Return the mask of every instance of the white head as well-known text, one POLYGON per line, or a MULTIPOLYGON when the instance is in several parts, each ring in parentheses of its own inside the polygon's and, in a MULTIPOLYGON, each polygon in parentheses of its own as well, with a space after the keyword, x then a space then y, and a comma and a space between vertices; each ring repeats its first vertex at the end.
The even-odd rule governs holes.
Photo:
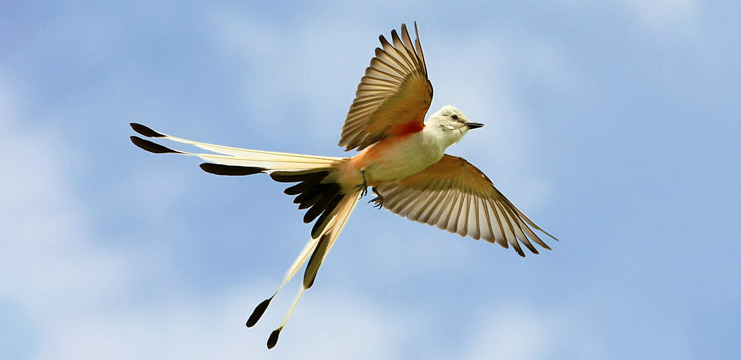
POLYGON ((426 124, 426 127, 431 127, 431 130, 439 134, 444 143, 445 147, 449 146, 461 140, 468 130, 482 127, 484 124, 471 122, 464 116, 460 110, 450 105, 446 105, 432 115, 431 115, 426 124))

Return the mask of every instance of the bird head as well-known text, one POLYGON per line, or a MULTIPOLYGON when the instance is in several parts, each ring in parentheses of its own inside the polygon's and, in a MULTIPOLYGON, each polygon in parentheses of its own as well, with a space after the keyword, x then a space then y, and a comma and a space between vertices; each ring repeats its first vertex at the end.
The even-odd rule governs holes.
POLYGON ((460 110, 450 105, 444 106, 430 117, 427 125, 432 127, 444 139, 448 146, 459 141, 469 130, 479 128, 484 125, 480 123, 470 122, 460 110))

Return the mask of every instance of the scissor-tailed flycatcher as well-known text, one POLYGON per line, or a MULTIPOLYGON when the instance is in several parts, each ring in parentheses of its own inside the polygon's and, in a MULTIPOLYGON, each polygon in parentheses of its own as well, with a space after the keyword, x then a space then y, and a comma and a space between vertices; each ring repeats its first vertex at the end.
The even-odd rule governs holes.
POLYGON ((461 140, 468 130, 483 127, 480 123, 471 122, 455 107, 446 105, 423 122, 433 95, 415 22, 416 39, 413 43, 403 23, 400 36, 394 29, 390 42, 380 35, 382 48, 378 48, 360 83, 344 124, 339 145, 360 152, 352 157, 327 157, 242 149, 197 142, 166 135, 139 124, 130 124, 136 132, 149 138, 161 138, 195 146, 214 154, 191 153, 171 149, 136 136, 131 137, 132 142, 143 149, 155 153, 172 153, 195 156, 207 161, 200 166, 207 172, 219 175, 248 175, 266 172, 276 182, 298 183, 284 190, 287 195, 297 195, 294 201, 302 209, 308 209, 304 217, 306 224, 316 220, 311 231, 311 239, 288 270, 281 285, 273 295, 258 305, 246 323, 249 328, 260 318, 273 298, 308 260, 301 290, 279 327, 271 333, 267 345, 272 348, 304 291, 312 286, 320 266, 342 230, 359 199, 366 194, 369 185, 377 196, 372 202, 402 216, 465 236, 497 243, 507 249, 510 245, 523 257, 522 244, 534 253, 539 253, 532 242, 550 249, 530 228, 536 229, 555 239, 532 222, 495 188, 487 176, 463 158, 444 154, 447 147, 461 140))

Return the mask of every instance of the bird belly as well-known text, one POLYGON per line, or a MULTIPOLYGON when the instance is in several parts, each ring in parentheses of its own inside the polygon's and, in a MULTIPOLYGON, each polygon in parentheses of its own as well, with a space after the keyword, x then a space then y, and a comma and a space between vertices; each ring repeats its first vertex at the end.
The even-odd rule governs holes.
POLYGON ((362 171, 369 185, 373 185, 383 182, 396 180, 413 175, 422 171, 442 158, 443 153, 436 144, 429 142, 421 132, 404 137, 387 139, 374 145, 359 155, 356 164, 358 170, 362 171))

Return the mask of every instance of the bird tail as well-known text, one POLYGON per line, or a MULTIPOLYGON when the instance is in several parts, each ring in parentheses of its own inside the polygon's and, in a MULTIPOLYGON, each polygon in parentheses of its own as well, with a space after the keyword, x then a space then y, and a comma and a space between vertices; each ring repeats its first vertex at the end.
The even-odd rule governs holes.
POLYGON ((172 149, 137 136, 130 136, 131 141, 140 148, 153 153, 172 153, 198 157, 208 162, 200 166, 206 171, 219 175, 248 175, 261 172, 270 173, 274 171, 306 171, 333 168, 335 164, 345 159, 344 158, 306 155, 245 149, 224 146, 193 141, 163 134, 141 124, 131 123, 132 129, 144 137, 165 139, 180 143, 191 145, 215 153, 211 154, 192 153, 172 149))
POLYGON ((285 275, 282 283, 272 296, 266 299, 257 306, 246 323, 247 327, 253 327, 264 313, 271 301, 292 277, 296 274, 303 264, 308 261, 299 293, 296 297, 281 323, 270 335, 267 342, 268 350, 276 345, 279 335, 293 312, 303 293, 313 285, 320 267, 345 225, 361 196, 360 190, 348 194, 343 194, 337 205, 331 212, 327 218, 327 223, 316 236, 311 238, 289 269, 285 275))
POLYGON ((285 189, 287 195, 296 195, 294 202, 299 205, 299 209, 308 209, 303 219, 306 224, 316 220, 311 232, 311 238, 286 273, 282 283, 272 296, 260 303, 255 309, 246 324, 249 328, 254 326, 266 310, 271 301, 308 260, 301 289, 279 327, 272 332, 268 340, 268 349, 276 345, 279 335, 304 292, 312 286, 320 267, 339 235, 362 194, 362 188, 343 189, 335 180, 334 172, 348 159, 342 158, 273 152, 236 148, 198 142, 167 135, 140 124, 132 123, 131 128, 144 137, 165 139, 194 146, 217 154, 193 153, 172 149, 137 136, 131 136, 131 141, 140 148, 153 153, 171 153, 198 157, 208 162, 199 165, 205 171, 216 175, 239 176, 266 173, 275 181, 296 184, 285 189))
POLYGON ((299 183, 284 190, 287 195, 297 195, 293 202, 298 204, 300 210, 309 208, 304 217, 304 223, 310 223, 318 218, 311 232, 313 240, 319 238, 328 224, 331 216, 344 197, 344 191, 336 181, 334 174, 347 158, 318 156, 264 151, 230 147, 193 141, 164 134, 140 124, 132 123, 131 128, 141 135, 151 138, 159 138, 190 145, 216 153, 216 154, 193 153, 172 149, 137 136, 130 136, 131 141, 140 148, 153 153, 171 153, 198 157, 208 162, 199 165, 206 172, 218 175, 235 176, 244 176, 259 173, 269 174, 272 179, 278 182, 299 183))

